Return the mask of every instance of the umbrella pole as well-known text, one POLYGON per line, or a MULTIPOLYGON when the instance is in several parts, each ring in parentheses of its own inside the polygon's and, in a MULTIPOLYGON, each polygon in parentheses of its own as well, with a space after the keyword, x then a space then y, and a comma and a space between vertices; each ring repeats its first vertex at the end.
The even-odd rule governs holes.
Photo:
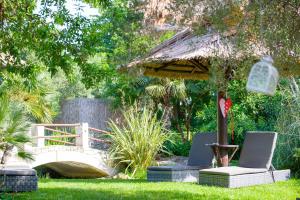
MULTIPOLYGON (((220 99, 223 98, 225 99, 225 93, 224 91, 220 91, 219 90, 217 99, 218 99, 217 103, 217 107, 218 125, 218 143, 221 145, 228 145, 228 141, 227 126, 227 117, 223 117, 219 104, 220 99)), ((224 148, 219 148, 219 154, 220 156, 218 160, 217 159, 218 165, 219 167, 223 167, 228 166, 228 150, 224 148)))

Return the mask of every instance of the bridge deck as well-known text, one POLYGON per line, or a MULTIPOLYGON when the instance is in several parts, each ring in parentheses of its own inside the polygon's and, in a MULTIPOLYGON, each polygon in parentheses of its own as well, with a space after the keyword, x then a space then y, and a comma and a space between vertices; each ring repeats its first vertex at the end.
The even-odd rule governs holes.
POLYGON ((80 124, 37 124, 32 127, 31 134, 34 140, 33 146, 25 146, 26 151, 31 152, 34 158, 34 161, 22 161, 14 155, 8 161, 8 165, 13 166, 27 166, 33 168, 40 166, 44 166, 53 170, 66 177, 97 177, 110 176, 114 174, 115 170, 110 167, 108 163, 109 162, 107 150, 109 143, 104 139, 95 138, 95 131, 97 132, 96 136, 108 134, 108 132, 88 127, 88 123, 84 123, 80 124), (100 143, 95 146, 95 142, 100 143), (69 141, 65 140, 69 138, 71 139, 69 141), (58 144, 65 144, 63 145, 56 145, 58 144), (50 143, 46 141, 51 141, 50 143))

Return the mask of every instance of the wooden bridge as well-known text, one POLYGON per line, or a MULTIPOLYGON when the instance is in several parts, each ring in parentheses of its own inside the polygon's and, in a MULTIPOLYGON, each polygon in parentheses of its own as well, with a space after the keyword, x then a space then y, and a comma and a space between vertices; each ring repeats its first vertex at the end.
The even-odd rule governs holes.
POLYGON ((97 177, 110 176, 114 174, 115 170, 109 167, 109 160, 107 150, 109 148, 110 142, 108 136, 109 132, 90 127, 89 127, 87 123, 82 123, 78 124, 36 124, 32 126, 30 133, 33 142, 32 145, 26 145, 25 149, 34 155, 34 161, 22 161, 14 155, 8 161, 8 165, 26 165, 32 168, 43 166, 51 169, 66 177, 97 177))

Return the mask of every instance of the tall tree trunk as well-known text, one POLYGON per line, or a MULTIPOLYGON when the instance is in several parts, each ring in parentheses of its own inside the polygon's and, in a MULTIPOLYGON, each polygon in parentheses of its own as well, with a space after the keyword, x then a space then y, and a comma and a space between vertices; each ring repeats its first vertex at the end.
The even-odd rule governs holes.
POLYGON ((165 126, 168 130, 169 129, 171 128, 171 112, 172 108, 169 106, 164 106, 164 112, 162 118, 163 122, 164 120, 165 126))
POLYGON ((180 107, 179 106, 179 102, 176 102, 175 106, 173 108, 173 119, 175 120, 173 120, 175 124, 175 126, 177 130, 180 134, 181 136, 182 142, 186 142, 186 138, 185 137, 182 129, 180 124, 179 117, 179 111, 180 107))
POLYGON ((171 128, 171 122, 172 106, 170 104, 170 100, 169 95, 165 95, 163 98, 164 113, 163 114, 162 118, 165 123, 166 128, 169 129, 171 128))
POLYGON ((191 124, 191 120, 193 105, 187 105, 186 108, 185 122, 186 132, 186 137, 189 142, 191 139, 190 128, 191 124))

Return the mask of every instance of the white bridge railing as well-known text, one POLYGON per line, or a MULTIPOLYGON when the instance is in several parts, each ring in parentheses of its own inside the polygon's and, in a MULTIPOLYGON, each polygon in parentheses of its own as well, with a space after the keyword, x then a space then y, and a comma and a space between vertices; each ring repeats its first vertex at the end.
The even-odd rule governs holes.
POLYGON ((90 147, 95 148, 99 147, 100 148, 106 148, 102 146, 106 146, 110 144, 110 142, 107 137, 110 133, 106 131, 90 127, 89 127, 88 123, 80 123, 76 124, 36 124, 32 125, 31 131, 31 135, 33 139, 33 146, 38 147, 42 147, 50 145, 58 145, 79 146, 84 148, 88 148, 90 147))

